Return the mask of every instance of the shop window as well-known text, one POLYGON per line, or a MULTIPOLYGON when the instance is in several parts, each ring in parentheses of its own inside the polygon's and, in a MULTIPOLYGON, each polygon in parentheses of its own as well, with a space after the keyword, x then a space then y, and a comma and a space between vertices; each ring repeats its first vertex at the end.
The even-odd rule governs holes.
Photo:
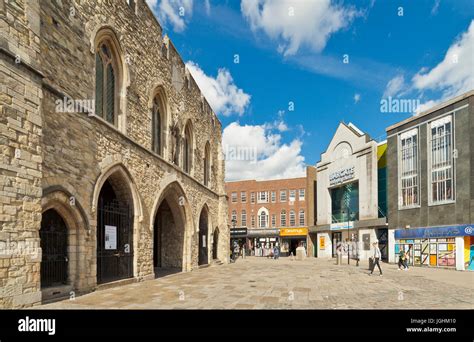
POLYGON ((410 207, 419 205, 419 180, 418 171, 419 167, 418 144, 418 129, 414 129, 400 135, 399 138, 399 196, 400 207, 410 207))
POLYGON ((395 254, 398 256, 401 250, 409 251, 409 255, 408 264, 418 266, 441 267, 456 267, 456 255, 455 238, 449 238, 447 239, 412 239, 398 240, 395 246, 395 254))
POLYGON ((331 189, 332 220, 332 223, 337 223, 358 220, 359 214, 359 199, 358 182, 354 182, 335 188, 331 189))
POLYGON ((452 116, 450 115, 430 123, 431 132, 429 138, 430 154, 429 158, 430 196, 430 204, 438 204, 446 202, 450 202, 454 200, 454 178, 453 165, 454 161, 453 156, 452 116))

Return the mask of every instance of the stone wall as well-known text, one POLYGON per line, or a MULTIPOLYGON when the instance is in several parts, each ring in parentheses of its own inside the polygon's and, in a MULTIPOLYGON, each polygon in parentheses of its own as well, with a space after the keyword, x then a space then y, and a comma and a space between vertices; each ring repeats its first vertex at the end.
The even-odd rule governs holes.
MULTIPOLYGON (((0 233, 10 230, 19 235, 28 221, 30 232, 24 235, 39 243, 41 212, 52 207, 59 212, 76 238, 76 242, 68 247, 69 259, 76 263, 69 278, 75 291, 82 292, 92 291, 97 285, 96 268, 97 200, 101 187, 107 179, 114 179, 114 183, 130 202, 133 212, 134 261, 133 274, 137 280, 153 278, 153 226, 156 212, 162 200, 166 199, 179 208, 183 227, 183 270, 190 271, 198 264, 198 220, 201 211, 206 204, 212 224, 208 246, 212 246, 212 231, 219 229, 219 259, 227 261, 229 234, 226 214, 227 210, 224 189, 224 164, 221 155, 221 124, 207 103, 174 47, 167 37, 163 37, 161 28, 150 10, 143 1, 138 1, 136 13, 132 12, 125 1, 42 1, 40 11, 29 23, 42 23, 40 34, 25 33, 35 45, 24 49, 30 54, 41 51, 34 59, 45 78, 24 71, 25 96, 24 120, 17 125, 15 116, 8 105, 11 98, 7 85, 2 85, 0 102, 2 113, 1 125, 3 153, 1 183, 4 192, 8 190, 12 199, 1 195, 1 218, 7 220, 0 233), (95 35, 105 27, 115 34, 118 43, 124 72, 122 78, 124 85, 120 99, 121 124, 114 126, 85 111, 70 112, 58 109, 59 100, 93 100, 95 96, 95 35), (152 151, 152 124, 151 103, 157 87, 165 96, 168 124, 178 126, 183 131, 186 123, 190 120, 193 128, 193 167, 190 174, 185 174, 180 165, 171 164, 170 134, 165 135, 167 143, 162 157, 152 151), (209 186, 204 186, 204 146, 208 141, 211 147, 211 180, 209 186), (20 169, 8 170, 21 162, 13 160, 13 151, 22 144, 29 148, 23 158, 29 158, 20 169), (24 138, 9 126, 13 124, 25 130, 24 138), (28 220, 20 221, 22 215, 29 215, 28 220), (23 169, 30 170, 22 176, 23 169)), ((24 272, 36 280, 24 280, 25 286, 33 286, 37 294, 39 289, 39 261, 24 272)), ((23 69, 2 57, 0 69, 3 73, 19 73, 23 69)), ((13 8, 6 26, 11 30, 20 25, 15 22, 25 19, 13 8)), ((2 283, 9 284, 16 278, 9 273, 8 264, 2 259, 0 266, 8 265, 1 278, 2 283)), ((20 294, 8 297, 0 295, 0 307, 19 306, 11 301, 20 294)), ((11 33, 7 38, 13 42, 6 47, 11 53, 10 45, 20 45, 15 41, 19 34, 11 33)), ((30 303, 38 303, 42 298, 33 298, 30 303)), ((4 1, 0 0, 0 9, 5 8, 4 1)))
POLYGON ((39 301, 41 297, 39 290, 39 270, 41 257, 38 234, 41 217, 41 206, 42 150, 40 142, 43 124, 40 109, 43 93, 41 87, 41 73, 37 70, 40 50, 39 39, 38 1, 24 1, 8 2, 0 0, 0 149, 1 153, 0 168, 0 307, 23 307, 39 301))

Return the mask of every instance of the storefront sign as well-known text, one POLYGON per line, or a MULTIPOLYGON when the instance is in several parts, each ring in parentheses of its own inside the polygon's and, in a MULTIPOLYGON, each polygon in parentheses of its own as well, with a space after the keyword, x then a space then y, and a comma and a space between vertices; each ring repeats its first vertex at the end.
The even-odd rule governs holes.
POLYGON ((320 250, 325 250, 325 237, 323 236, 322 235, 319 239, 320 246, 320 250))
POLYGON ((330 174, 329 176, 330 186, 336 185, 344 182, 353 178, 354 178, 355 169, 354 167, 350 167, 345 169, 344 169, 330 174))
POLYGON ((350 222, 332 223, 330 226, 330 230, 337 230, 350 229, 354 228, 354 222, 352 221, 348 221, 350 222))
POLYGON ((306 236, 308 233, 308 229, 306 228, 282 228, 280 231, 280 236, 306 236))
POLYGON ((111 226, 105 225, 105 250, 113 250, 117 249, 117 227, 115 226, 111 226))
POLYGON ((405 229, 395 230, 395 239, 403 239, 426 238, 441 238, 445 237, 468 236, 474 236, 474 225, 460 225, 456 226, 441 227, 425 228, 405 229))
POLYGON ((275 237, 279 235, 279 230, 277 229, 249 229, 248 232, 247 236, 250 237, 275 237))
POLYGON ((235 238, 236 237, 246 237, 247 235, 247 228, 232 228, 231 227, 230 232, 231 237, 235 238))

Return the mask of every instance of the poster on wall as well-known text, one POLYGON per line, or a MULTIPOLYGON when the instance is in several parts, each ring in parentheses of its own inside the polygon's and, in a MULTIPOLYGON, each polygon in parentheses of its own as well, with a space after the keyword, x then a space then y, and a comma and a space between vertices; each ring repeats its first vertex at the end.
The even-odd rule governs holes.
POLYGON ((115 226, 110 226, 106 225, 105 228, 105 250, 113 250, 117 249, 117 227, 115 226))
POLYGON ((320 240, 320 250, 324 250, 325 248, 325 237, 320 237, 319 242, 320 240))

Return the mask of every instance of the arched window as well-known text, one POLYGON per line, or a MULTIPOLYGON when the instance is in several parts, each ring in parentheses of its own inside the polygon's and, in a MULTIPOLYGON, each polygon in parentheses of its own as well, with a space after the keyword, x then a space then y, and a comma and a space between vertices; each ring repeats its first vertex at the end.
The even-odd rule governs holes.
POLYGON ((296 217, 295 212, 294 210, 290 210, 289 216, 290 226, 293 227, 296 225, 296 217))
POLYGON ((280 224, 283 228, 284 227, 287 225, 286 220, 286 210, 282 210, 280 216, 280 224))
POLYGON ((208 141, 205 146, 204 155, 204 161, 203 165, 204 169, 204 185, 208 186, 210 181, 210 146, 208 141))
POLYGON ((260 228, 267 228, 269 225, 269 213, 267 209, 262 207, 263 208, 260 208, 257 215, 258 215, 258 223, 260 228))
POLYGON ((163 129, 165 126, 165 122, 164 111, 161 100, 160 95, 155 95, 152 106, 152 148, 154 152, 162 156, 163 146, 163 129))
POLYGON ((185 128, 184 139, 183 163, 184 171, 188 173, 190 173, 192 168, 193 152, 193 148, 192 127, 191 122, 188 122, 185 128))
POLYGON ((299 212, 299 224, 300 226, 304 226, 305 224, 305 213, 303 209, 302 208, 299 212))
POLYGON ((106 39, 98 43, 96 50, 96 78, 95 101, 95 114, 113 125, 117 125, 118 101, 119 83, 120 75, 118 75, 119 70, 118 63, 114 50, 110 42, 106 39))

